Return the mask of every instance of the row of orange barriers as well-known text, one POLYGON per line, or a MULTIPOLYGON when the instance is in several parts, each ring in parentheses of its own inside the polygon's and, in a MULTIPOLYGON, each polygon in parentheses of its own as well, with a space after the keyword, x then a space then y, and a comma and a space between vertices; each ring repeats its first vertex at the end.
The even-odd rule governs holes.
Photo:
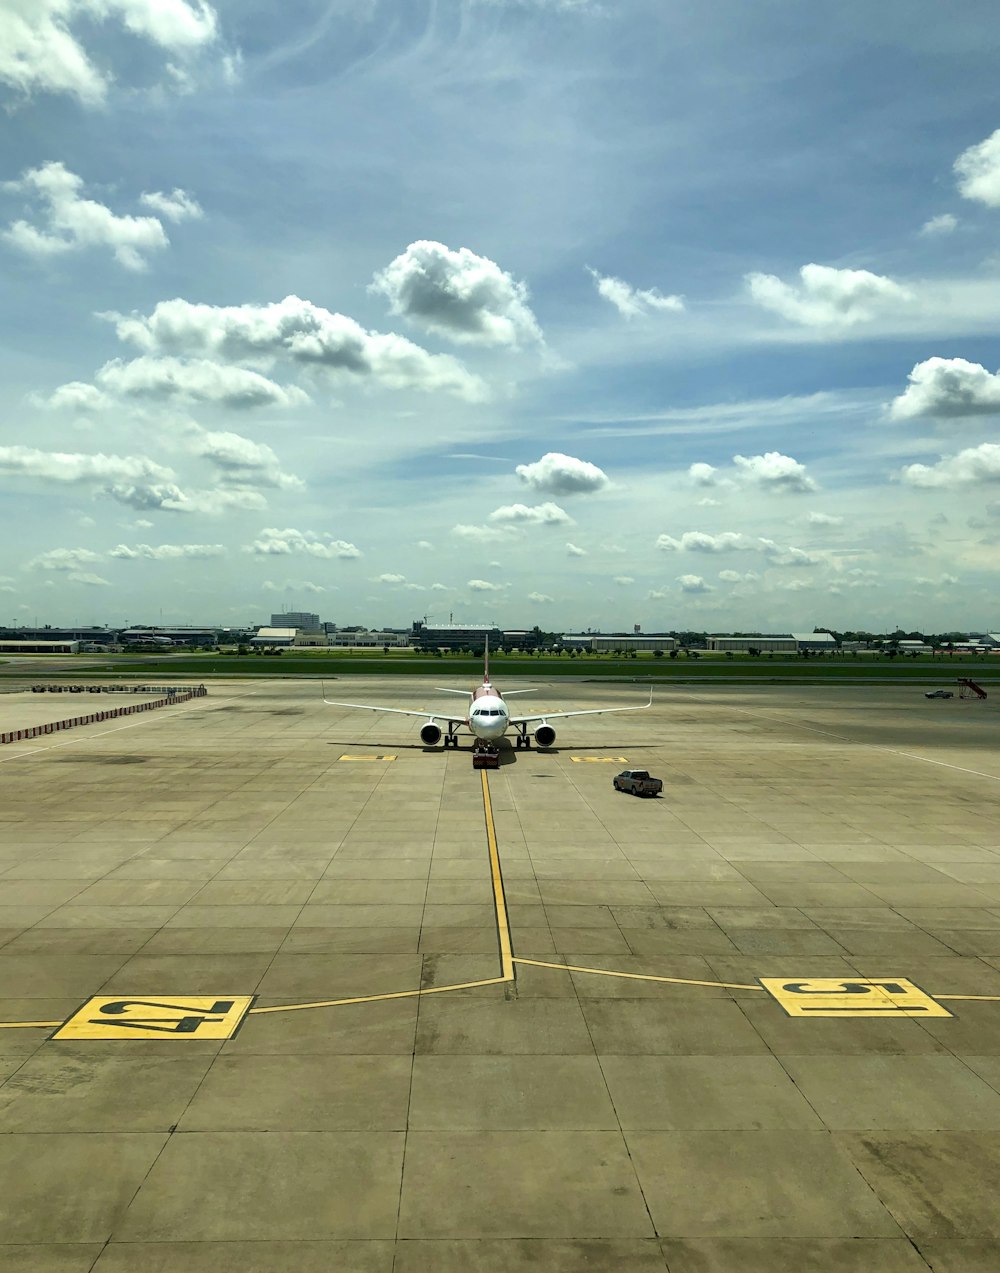
POLYGON ((86 724, 103 722, 117 718, 187 701, 207 695, 207 690, 203 685, 181 693, 173 693, 164 698, 69 718, 63 720, 0 733, 0 745, 35 738, 86 724))

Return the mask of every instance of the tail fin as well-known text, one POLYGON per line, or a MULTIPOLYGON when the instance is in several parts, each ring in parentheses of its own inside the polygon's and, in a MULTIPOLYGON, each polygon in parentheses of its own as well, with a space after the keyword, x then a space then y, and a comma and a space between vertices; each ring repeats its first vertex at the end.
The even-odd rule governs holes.
POLYGON ((489 684, 489 638, 487 633, 485 640, 484 657, 484 671, 483 684, 489 684))

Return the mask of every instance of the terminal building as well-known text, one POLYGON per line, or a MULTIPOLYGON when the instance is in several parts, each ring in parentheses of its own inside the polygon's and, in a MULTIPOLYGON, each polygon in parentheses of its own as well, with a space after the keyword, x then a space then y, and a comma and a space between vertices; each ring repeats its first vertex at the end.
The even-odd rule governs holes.
POLYGON ((283 613, 271 615, 270 625, 275 628, 293 628, 304 631, 313 632, 322 630, 323 626, 320 621, 319 615, 309 612, 298 612, 290 611, 283 613))
POLYGON ((561 647, 566 650, 575 650, 583 652, 606 653, 658 652, 666 654, 678 647, 677 638, 664 634, 583 633, 585 634, 563 634, 560 640, 561 647))
POLYGON ((709 651, 730 653, 747 653, 752 649, 764 653, 787 653, 794 654, 804 650, 812 652, 831 651, 837 648, 836 640, 831 634, 823 632, 798 633, 725 635, 713 635, 708 638, 707 647, 709 651))
POLYGON ((483 648, 488 637, 491 647, 497 649, 504 645, 505 632, 495 624, 461 624, 431 625, 419 620, 414 620, 410 640, 415 647, 427 649, 438 648, 459 649, 468 648, 479 650, 483 648))

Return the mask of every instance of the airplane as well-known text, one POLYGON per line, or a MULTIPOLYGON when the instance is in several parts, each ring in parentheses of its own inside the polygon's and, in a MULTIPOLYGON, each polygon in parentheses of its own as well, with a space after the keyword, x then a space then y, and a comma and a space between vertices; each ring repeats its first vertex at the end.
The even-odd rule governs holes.
MULTIPOLYGON (((502 693, 491 683, 489 675, 489 649, 487 640, 485 649, 483 682, 470 691, 438 688, 445 692, 469 697, 469 709, 466 715, 454 716, 439 712, 418 711, 328 700, 324 697, 325 704, 378 712, 386 712, 427 719, 418 735, 426 746, 433 747, 443 740, 444 748, 458 748, 457 729, 466 726, 476 739, 476 745, 492 749, 510 726, 517 731, 515 740, 516 748, 531 748, 531 736, 540 748, 550 748, 556 740, 556 729, 548 722, 552 719, 642 710, 652 705, 652 687, 648 703, 625 707, 615 707, 512 716, 502 693), (530 736, 528 730, 530 725, 536 725, 530 736)), ((529 689, 508 690, 508 695, 534 692, 529 689)))

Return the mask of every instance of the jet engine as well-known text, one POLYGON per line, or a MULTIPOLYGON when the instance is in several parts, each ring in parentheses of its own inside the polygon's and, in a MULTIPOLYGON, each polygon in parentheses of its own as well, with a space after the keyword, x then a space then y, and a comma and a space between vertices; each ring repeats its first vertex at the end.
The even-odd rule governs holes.
POLYGON ((420 730, 420 737, 422 742, 428 746, 435 746, 440 742, 442 735, 442 730, 436 723, 429 721, 420 730))
POLYGON ((552 746, 556 737, 556 731, 550 724, 542 723, 534 732, 534 738, 537 745, 544 748, 552 746))

